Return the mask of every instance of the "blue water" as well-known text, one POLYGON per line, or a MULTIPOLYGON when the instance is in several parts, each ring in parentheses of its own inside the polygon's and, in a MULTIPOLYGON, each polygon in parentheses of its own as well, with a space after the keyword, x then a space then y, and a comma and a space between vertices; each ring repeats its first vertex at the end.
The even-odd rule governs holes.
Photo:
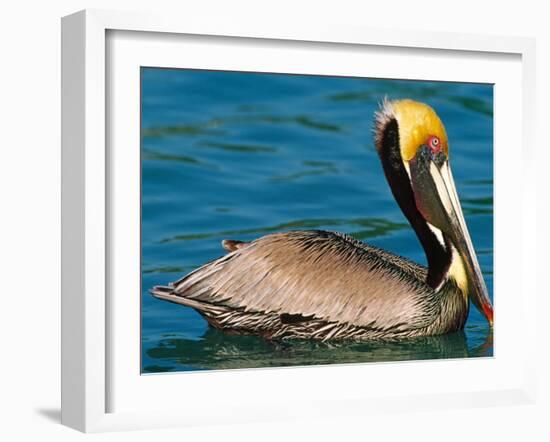
POLYGON ((143 373, 193 370, 485 356, 493 355, 492 333, 483 317, 472 306, 464 332, 435 337, 392 342, 322 344, 307 342, 272 343, 253 336, 232 336, 209 328, 203 318, 192 309, 152 298, 147 291, 155 284, 165 284, 223 254, 221 239, 250 240, 274 231, 317 228, 346 232, 361 240, 425 264, 425 256, 413 232, 392 196, 372 142, 372 116, 382 98, 412 98, 432 105, 445 124, 450 142, 451 166, 470 231, 491 297, 493 282, 493 91, 490 85, 248 73, 142 68, 142 369, 143 373))

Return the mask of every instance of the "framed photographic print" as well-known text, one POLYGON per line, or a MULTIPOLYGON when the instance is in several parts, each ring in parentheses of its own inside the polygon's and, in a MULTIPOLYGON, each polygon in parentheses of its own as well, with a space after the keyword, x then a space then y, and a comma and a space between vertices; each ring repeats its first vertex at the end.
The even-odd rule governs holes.
POLYGON ((533 42, 528 39, 378 31, 366 29, 283 28, 246 23, 219 24, 104 11, 85 11, 63 18, 63 368, 62 421, 83 431, 189 425, 345 414, 360 415, 382 407, 388 410, 530 402, 534 380, 528 340, 512 332, 519 323, 528 335, 535 327, 522 309, 535 297, 534 280, 526 278, 528 249, 535 245, 530 225, 535 217, 529 201, 533 79, 533 42), (515 230, 522 241, 510 242, 508 231, 515 230))
MULTIPOLYGON (((435 194, 437 205, 444 198, 411 172, 414 187, 399 178, 400 164, 389 164, 393 147, 382 140, 394 115, 418 113, 412 128, 402 115, 399 129, 402 142, 407 131, 443 132, 427 143, 435 158, 453 150, 453 171, 461 191, 463 209, 450 206, 449 220, 464 210, 483 270, 489 297, 492 285, 493 215, 493 84, 374 79, 369 78, 141 67, 141 137, 142 373, 234 368, 246 368, 492 356, 491 301, 479 301, 480 310, 467 308, 459 275, 471 259, 466 249, 456 252, 469 231, 457 225, 456 247, 435 239, 443 232, 410 207, 404 188, 420 199, 424 192, 435 194), (386 250, 392 250, 417 262, 428 262, 428 272, 386 250), (442 312, 447 295, 452 306, 442 312), (440 121, 425 101, 437 108, 440 121), (390 187, 404 212, 391 196, 390 187), (446 133, 438 124, 445 120, 446 133), (429 276, 435 282, 424 285, 429 276)), ((413 169, 422 154, 420 150, 409 163, 413 169)), ((443 192, 455 192, 449 180, 443 192)), ((440 224, 449 238, 451 226, 440 224)), ((427 207, 425 215, 429 220, 435 214, 427 207)))

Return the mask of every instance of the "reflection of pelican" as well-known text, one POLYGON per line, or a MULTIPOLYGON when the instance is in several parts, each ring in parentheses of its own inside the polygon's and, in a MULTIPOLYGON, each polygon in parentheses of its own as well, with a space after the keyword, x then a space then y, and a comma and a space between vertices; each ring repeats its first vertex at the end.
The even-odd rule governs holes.
POLYGON ((449 166, 447 136, 443 125, 433 110, 427 105, 409 100, 385 102, 376 116, 375 141, 385 174, 397 202, 415 231, 426 253, 428 268, 358 241, 348 235, 324 231, 295 231, 267 235, 248 243, 227 240, 222 243, 230 253, 201 267, 167 287, 157 286, 151 291, 155 297, 195 308, 213 327, 232 332, 258 334, 267 338, 351 339, 394 338, 435 335, 461 330, 465 324, 471 300, 492 325, 493 311, 464 219, 449 166))
POLYGON ((293 366, 298 365, 338 364, 429 359, 443 359, 492 356, 492 332, 487 329, 478 333, 484 342, 468 342, 464 330, 439 336, 429 336, 395 340, 377 340, 356 342, 342 341, 267 341, 255 336, 231 336, 210 327, 199 340, 173 337, 163 339, 154 346, 146 350, 147 361, 144 365, 145 372, 190 369, 218 369, 293 366))

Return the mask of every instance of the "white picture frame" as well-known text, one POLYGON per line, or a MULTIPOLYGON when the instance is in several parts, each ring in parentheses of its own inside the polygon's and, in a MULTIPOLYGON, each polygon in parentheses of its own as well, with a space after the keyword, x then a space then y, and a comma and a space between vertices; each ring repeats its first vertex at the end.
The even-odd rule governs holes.
MULTIPOLYGON (((520 109, 514 111, 522 117, 518 127, 523 185, 514 191, 521 200, 521 213, 510 215, 522 230, 517 251, 521 257, 521 276, 529 273, 528 256, 535 256, 536 244, 533 225, 536 221, 533 165, 534 157, 535 48, 533 39, 405 31, 395 31, 315 25, 297 27, 266 22, 215 22, 189 17, 154 16, 150 14, 87 10, 63 18, 62 25, 62 385, 62 423, 85 432, 208 424, 214 419, 218 422, 238 422, 332 415, 360 415, 383 409, 389 412, 412 410, 495 405, 505 403, 532 403, 535 395, 534 338, 535 324, 524 315, 518 318, 524 338, 515 363, 507 362, 505 349, 491 361, 439 361, 439 369, 463 371, 468 377, 481 370, 495 370, 495 382, 487 389, 465 385, 453 392, 434 384, 422 394, 414 391, 384 390, 384 380, 376 394, 359 389, 352 394, 339 394, 337 388, 328 388, 325 395, 317 396, 308 381, 321 373, 330 381, 345 372, 346 379, 359 379, 365 372, 383 378, 389 372, 398 373, 406 365, 410 373, 437 369, 434 364, 419 363, 416 369, 410 364, 376 364, 312 369, 281 369, 221 372, 195 375, 191 382, 202 387, 233 385, 242 392, 229 408, 222 400, 219 407, 198 401, 201 389, 187 391, 189 400, 197 399, 196 406, 175 409, 168 400, 154 403, 152 408, 113 407, 110 396, 114 388, 115 361, 126 357, 118 351, 114 356, 110 339, 117 319, 108 296, 113 284, 108 270, 110 247, 117 230, 108 228, 116 199, 110 193, 109 141, 112 135, 105 126, 110 117, 109 100, 109 64, 117 53, 109 50, 108 33, 138 33, 145 38, 176 38, 188 36, 215 36, 219 39, 283 42, 287 47, 304 43, 336 45, 340 48, 353 47, 399 48, 404 54, 408 50, 428 50, 432 54, 467 53, 480 60, 491 54, 516 57, 521 73, 520 109), (252 384, 256 390, 266 381, 278 385, 299 385, 310 393, 306 401, 289 391, 285 398, 274 396, 270 406, 246 389, 244 384, 252 384), (508 375, 497 376, 496 369, 508 375)), ((518 280, 521 297, 516 294, 515 307, 519 310, 535 304, 536 280, 524 277, 518 280)), ((146 385, 143 391, 163 392, 175 387, 179 375, 162 376, 162 385, 146 385)), ((501 317, 503 343, 506 336, 506 301, 495 301, 497 328, 501 317)), ((496 242, 495 260, 506 258, 496 242)), ((130 323, 138 324, 139 316, 128 315, 130 323)), ((117 395, 130 395, 130 384, 117 395)), ((127 377, 142 382, 133 371, 127 377)), ((494 175, 503 177, 496 164, 494 175)), ((504 213, 506 203, 503 197, 501 206, 504 213)), ((497 115, 499 102, 495 99, 497 115)), ((497 178, 496 192, 500 192, 497 178)))

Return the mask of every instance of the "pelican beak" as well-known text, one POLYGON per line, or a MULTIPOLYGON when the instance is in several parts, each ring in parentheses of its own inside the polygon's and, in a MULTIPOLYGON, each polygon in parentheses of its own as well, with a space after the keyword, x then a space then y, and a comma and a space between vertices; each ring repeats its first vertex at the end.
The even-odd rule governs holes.
POLYGON ((446 154, 440 151, 435 152, 424 144, 417 150, 416 154, 408 163, 409 172, 416 205, 418 209, 427 222, 441 231, 454 247, 462 260, 465 269, 468 287, 468 295, 476 307, 486 318, 491 326, 493 325, 493 308, 489 299, 487 290, 464 218, 446 154))

